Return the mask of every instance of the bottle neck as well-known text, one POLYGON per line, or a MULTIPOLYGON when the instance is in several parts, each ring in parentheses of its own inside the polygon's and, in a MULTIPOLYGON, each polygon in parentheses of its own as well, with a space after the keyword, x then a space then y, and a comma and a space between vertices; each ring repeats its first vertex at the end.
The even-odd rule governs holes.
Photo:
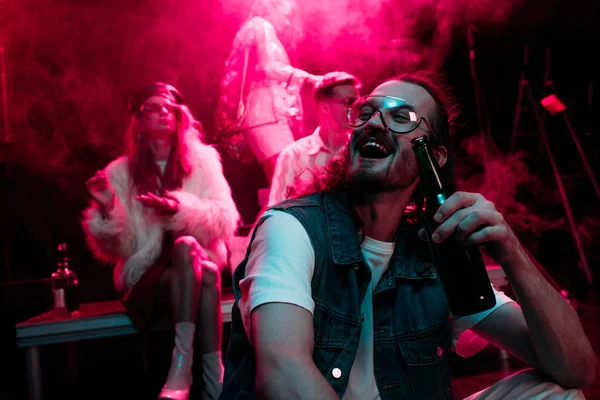
POLYGON ((441 170, 432 150, 426 140, 413 142, 413 146, 419 170, 420 183, 419 188, 424 200, 423 210, 435 211, 439 206, 445 202, 448 196, 442 177, 441 170))

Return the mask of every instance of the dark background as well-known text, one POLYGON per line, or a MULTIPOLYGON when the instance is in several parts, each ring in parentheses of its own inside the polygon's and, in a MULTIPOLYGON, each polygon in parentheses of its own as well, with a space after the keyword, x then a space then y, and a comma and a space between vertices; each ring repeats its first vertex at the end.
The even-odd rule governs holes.
MULTIPOLYGON (((0 381, 0 397, 22 396, 25 385, 23 352, 15 346, 14 324, 52 307, 47 278, 56 267, 54 248, 64 240, 68 245, 72 269, 80 276, 82 301, 114 299, 110 269, 99 264, 86 247, 79 222, 80 213, 87 204, 84 182, 98 169, 120 154, 126 121, 126 100, 133 89, 156 79, 177 85, 193 112, 211 134, 220 78, 232 38, 250 8, 244 0, 225 3, 142 0, 124 1, 36 1, 0 0, 0 43, 4 50, 10 142, 0 146, 0 209, 2 213, 0 267, 0 355, 9 368, 0 381)), ((464 189, 479 190, 496 203, 530 251, 541 261, 552 278, 583 302, 599 285, 587 285, 580 269, 562 204, 546 153, 538 153, 538 136, 521 137, 516 155, 508 153, 524 49, 529 46, 527 74, 536 102, 551 91, 544 87, 546 51, 551 50, 550 76, 562 101, 567 105, 567 115, 596 175, 599 144, 597 123, 600 28, 598 8, 596 1, 476 2, 479 8, 458 2, 445 3, 452 21, 443 69, 464 109, 464 126, 453 140, 458 153, 464 156, 458 173, 464 189), (481 87, 492 141, 482 139, 475 84, 481 87), (468 25, 473 28, 476 82, 469 68, 468 25)), ((332 0, 301 5, 304 36, 291 56, 296 66, 316 74, 345 69, 362 79, 364 93, 395 72, 386 44, 397 27, 406 22, 401 4, 384 7, 370 1, 332 0)), ((600 200, 596 197, 562 117, 546 115, 546 127, 559 168, 567 177, 565 184, 592 275, 598 281, 598 241, 600 200)), ((106 381, 105 394, 115 382, 129 383, 127 376, 138 367, 138 342, 131 338, 80 345, 78 381, 87 382, 100 373, 106 381)), ((51 347, 42 351, 45 377, 50 393, 70 381, 63 347, 51 347)), ((523 108, 521 131, 536 132, 529 106, 523 108)), ((305 98, 306 134, 310 133, 316 124, 309 97, 305 98)), ((240 203, 246 223, 251 223, 253 208, 240 203)), ((265 183, 249 175, 248 180, 260 188, 265 183)), ((1 114, 0 134, 6 138, 1 114)))

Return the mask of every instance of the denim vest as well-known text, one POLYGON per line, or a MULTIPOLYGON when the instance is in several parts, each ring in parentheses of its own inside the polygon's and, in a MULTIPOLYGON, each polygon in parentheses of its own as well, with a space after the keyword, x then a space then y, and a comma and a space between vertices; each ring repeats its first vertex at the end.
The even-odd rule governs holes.
MULTIPOLYGON (((447 361, 451 344, 451 329, 448 321, 449 311, 441 283, 431 262, 427 247, 416 236, 416 227, 403 223, 398 232, 395 249, 388 268, 373 293, 374 364, 375 378, 381 399, 453 399, 450 373, 447 361)), ((315 252, 315 266, 311 286, 314 303, 314 344, 313 361, 341 399, 346 390, 351 369, 357 352, 361 329, 361 303, 371 279, 371 273, 362 256, 358 234, 359 230, 347 201, 342 195, 318 194, 304 198, 284 201, 273 207, 293 215, 305 227, 315 252)), ((225 378, 221 399, 255 399, 255 353, 245 334, 238 305, 241 294, 239 283, 245 275, 245 268, 250 250, 250 244, 245 258, 235 270, 233 280, 235 299, 232 314, 232 326, 225 363, 225 378)))

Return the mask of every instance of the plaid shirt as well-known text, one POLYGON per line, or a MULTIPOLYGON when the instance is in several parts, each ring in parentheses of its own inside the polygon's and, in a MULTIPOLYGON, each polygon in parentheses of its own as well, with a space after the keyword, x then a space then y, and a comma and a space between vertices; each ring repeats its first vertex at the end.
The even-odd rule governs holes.
POLYGON ((321 167, 325 166, 335 153, 335 151, 326 147, 319 134, 320 129, 318 126, 313 134, 300 139, 289 145, 282 151, 278 157, 271 185, 268 203, 269 207, 285 199, 286 197, 286 189, 288 185, 293 185, 298 176, 304 179, 310 178, 311 172, 316 170, 321 167))

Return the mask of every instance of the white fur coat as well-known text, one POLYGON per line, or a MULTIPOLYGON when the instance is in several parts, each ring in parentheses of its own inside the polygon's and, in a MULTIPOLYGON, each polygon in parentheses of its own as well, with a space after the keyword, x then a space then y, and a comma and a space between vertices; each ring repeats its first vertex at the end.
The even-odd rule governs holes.
POLYGON ((116 194, 115 205, 107 219, 103 219, 97 207, 93 204, 84 211, 82 222, 88 245, 97 258, 115 265, 113 277, 116 290, 129 289, 133 287, 144 273, 157 259, 161 252, 164 230, 172 231, 177 236, 192 235, 218 265, 226 255, 226 244, 235 233, 240 217, 231 195, 231 190, 223 175, 219 154, 213 147, 204 144, 195 138, 188 142, 189 156, 192 167, 191 175, 184 179, 182 189, 168 192, 180 202, 180 210, 170 218, 162 219, 149 211, 134 197, 138 194, 130 190, 131 178, 129 173, 127 157, 121 157, 110 163, 106 168, 109 181, 116 194))

